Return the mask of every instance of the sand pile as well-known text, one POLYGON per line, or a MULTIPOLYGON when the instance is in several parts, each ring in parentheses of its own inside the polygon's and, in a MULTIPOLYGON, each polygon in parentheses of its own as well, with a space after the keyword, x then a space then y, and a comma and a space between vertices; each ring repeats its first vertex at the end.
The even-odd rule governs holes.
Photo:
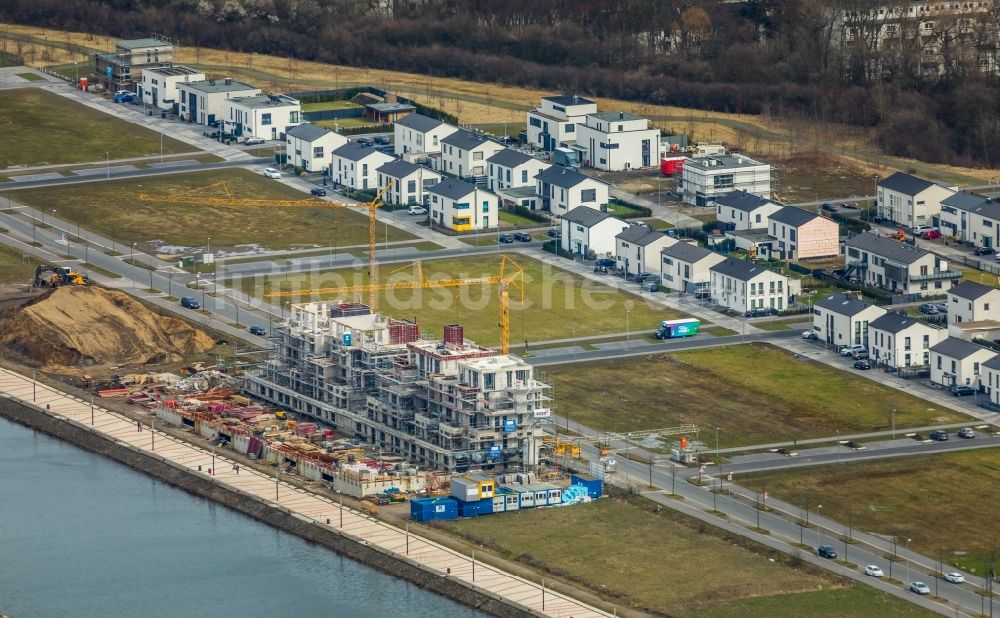
POLYGON ((55 371, 81 367, 142 365, 178 362, 188 354, 208 351, 215 345, 211 336, 179 319, 161 316, 126 294, 97 287, 59 287, 20 306, 8 309, 0 320, 0 345, 28 363, 55 371))

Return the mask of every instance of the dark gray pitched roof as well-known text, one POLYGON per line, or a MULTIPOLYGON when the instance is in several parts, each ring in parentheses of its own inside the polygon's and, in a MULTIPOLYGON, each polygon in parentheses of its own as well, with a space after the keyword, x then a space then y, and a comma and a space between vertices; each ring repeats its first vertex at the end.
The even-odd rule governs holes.
POLYGON ((475 186, 464 182, 452 179, 446 179, 429 188, 428 191, 453 200, 461 199, 475 190, 475 186))
POLYGON ((707 249, 691 243, 681 241, 661 250, 661 254, 684 262, 695 263, 716 252, 707 249))
POLYGON ((889 238, 882 237, 870 232, 864 232, 847 240, 846 246, 861 249, 895 262, 906 264, 911 264, 929 253, 925 250, 889 238))
POLYGON ((711 267, 710 270, 728 276, 745 281, 748 281, 767 271, 763 266, 743 260, 729 258, 711 267))
POLYGON ((716 199, 716 204, 732 208, 746 212, 750 212, 771 202, 769 200, 742 190, 728 193, 716 199))
POLYGON ((894 312, 888 312, 869 322, 869 327, 891 333, 896 334, 914 325, 921 324, 925 324, 909 316, 894 312))
POLYGON ((559 105, 567 105, 590 104, 594 102, 575 95, 562 95, 560 96, 553 96, 545 97, 543 99, 559 105))
POLYGON ((951 358, 959 359, 963 359, 980 351, 986 351, 993 352, 988 348, 959 338, 949 337, 929 349, 931 352, 935 352, 951 358))
POLYGON ((990 369, 1000 370, 1000 354, 989 359, 981 364, 985 367, 992 368, 990 369))
POLYGON ((819 215, 796 207, 787 206, 778 210, 769 216, 769 220, 781 223, 794 227, 798 227, 818 218, 823 218, 819 215))
POLYGON ((953 294, 961 298, 969 300, 975 300, 987 294, 995 289, 995 288, 972 281, 967 280, 949 289, 947 294, 953 294))
POLYGON ((854 316, 872 305, 870 305, 864 301, 852 296, 838 293, 827 296, 815 303, 816 306, 832 311, 841 315, 850 316, 854 316))
POLYGON ((394 178, 403 178, 423 169, 427 171, 432 171, 414 163, 408 162, 402 159, 397 159, 386 163, 379 167, 376 171, 394 178))
POLYGON ((494 164, 512 168, 534 159, 532 156, 516 150, 508 148, 504 148, 487 159, 488 162, 494 164))
POLYGON ((949 196, 941 201, 942 206, 949 206, 960 210, 973 211, 980 207, 988 201, 986 197, 964 191, 960 191, 949 196))
POLYGON ((307 141, 315 141, 330 132, 326 129, 310 123, 304 123, 287 130, 286 135, 307 141))
POLYGON ((332 154, 349 160, 356 161, 362 160, 366 157, 380 152, 376 148, 362 145, 357 142, 349 142, 332 151, 332 154))
POLYGON ((426 132, 446 123, 417 113, 412 113, 397 121, 394 124, 421 132, 426 132))
POLYGON ((878 186, 912 196, 936 184, 934 182, 901 172, 897 172, 878 182, 878 186))
POLYGON ((616 235, 616 239, 641 246, 646 246, 659 239, 664 238, 664 233, 652 230, 643 225, 632 225, 616 235))
POLYGON ((613 218, 608 213, 592 208, 581 206, 568 211, 563 217, 564 220, 578 224, 586 227, 590 227, 609 218, 613 218))
POLYGON ((588 177, 575 170, 565 167, 554 165, 538 173, 536 177, 539 180, 566 189, 570 188, 588 179, 588 177))
POLYGON ((499 145, 499 143, 482 134, 477 133, 464 129, 460 129, 441 140, 441 143, 450 145, 463 150, 471 150, 487 142, 492 142, 499 145))

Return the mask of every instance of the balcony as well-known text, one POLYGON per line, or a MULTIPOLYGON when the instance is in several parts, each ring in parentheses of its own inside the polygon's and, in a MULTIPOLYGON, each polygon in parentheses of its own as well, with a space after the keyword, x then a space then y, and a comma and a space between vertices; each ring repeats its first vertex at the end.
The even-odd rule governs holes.
POLYGON ((910 282, 918 282, 942 280, 958 279, 962 277, 963 273, 957 270, 947 270, 945 271, 935 271, 935 272, 923 275, 912 275, 908 278, 910 282))

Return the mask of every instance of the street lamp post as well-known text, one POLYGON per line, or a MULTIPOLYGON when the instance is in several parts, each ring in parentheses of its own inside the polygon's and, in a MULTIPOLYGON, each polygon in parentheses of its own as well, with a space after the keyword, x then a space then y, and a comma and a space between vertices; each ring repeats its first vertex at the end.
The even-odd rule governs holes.
POLYGON ((626 309, 625 313, 626 335, 626 340, 628 341, 630 337, 629 326, 629 315, 631 310, 630 309, 626 309))
MULTIPOLYGON (((910 574, 910 565, 909 556, 907 555, 905 558, 906 566, 906 581, 909 586, 910 574)), ((905 547, 908 554, 908 544, 913 539, 907 538, 905 543, 905 547)))

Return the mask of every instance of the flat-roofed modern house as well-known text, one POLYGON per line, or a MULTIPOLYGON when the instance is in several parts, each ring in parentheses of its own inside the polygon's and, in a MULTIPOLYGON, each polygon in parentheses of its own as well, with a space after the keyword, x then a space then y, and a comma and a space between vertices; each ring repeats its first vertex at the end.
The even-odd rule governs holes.
POLYGON ((180 104, 180 115, 182 119, 204 125, 212 125, 223 120, 225 112, 225 103, 228 99, 257 96, 261 94, 261 90, 257 87, 228 78, 179 83, 177 86, 180 104))

